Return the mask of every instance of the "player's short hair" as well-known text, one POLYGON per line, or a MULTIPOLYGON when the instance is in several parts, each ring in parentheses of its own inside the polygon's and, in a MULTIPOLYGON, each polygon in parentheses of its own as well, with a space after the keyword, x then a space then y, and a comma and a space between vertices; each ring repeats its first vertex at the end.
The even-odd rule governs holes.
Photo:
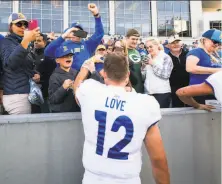
POLYGON ((116 82, 120 82, 126 79, 129 71, 129 65, 127 57, 126 58, 123 54, 117 53, 110 53, 105 57, 104 64, 104 72, 106 72, 107 76, 110 80, 112 80, 116 82))

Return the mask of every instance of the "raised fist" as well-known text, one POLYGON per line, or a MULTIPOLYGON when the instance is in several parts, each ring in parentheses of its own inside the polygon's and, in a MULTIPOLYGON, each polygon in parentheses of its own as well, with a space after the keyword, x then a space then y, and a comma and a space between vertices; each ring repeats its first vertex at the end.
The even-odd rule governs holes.
POLYGON ((94 16, 98 14, 99 12, 97 7, 96 4, 92 3, 89 3, 88 6, 88 8, 94 16))
POLYGON ((64 85, 62 85, 65 90, 66 90, 71 87, 72 87, 73 81, 69 79, 66 79, 63 84, 64 85))

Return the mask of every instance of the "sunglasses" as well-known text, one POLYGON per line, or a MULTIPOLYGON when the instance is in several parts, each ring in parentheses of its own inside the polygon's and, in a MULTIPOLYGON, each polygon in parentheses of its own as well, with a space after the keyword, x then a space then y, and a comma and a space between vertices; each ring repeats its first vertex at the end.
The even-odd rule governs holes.
POLYGON ((28 22, 19 22, 15 23, 16 26, 20 28, 23 26, 26 28, 28 28, 28 22))
POLYGON ((105 51, 105 49, 98 49, 98 51, 105 51))
POLYGON ((212 44, 222 44, 214 40, 210 40, 214 43, 212 44))

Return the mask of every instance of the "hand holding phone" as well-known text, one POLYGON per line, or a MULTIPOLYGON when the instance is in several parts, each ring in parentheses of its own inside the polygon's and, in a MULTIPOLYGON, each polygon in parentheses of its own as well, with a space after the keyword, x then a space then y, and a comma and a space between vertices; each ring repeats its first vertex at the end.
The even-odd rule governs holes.
POLYGON ((24 31, 24 35, 23 40, 25 40, 29 42, 35 41, 37 36, 38 38, 40 35, 40 28, 38 27, 33 30, 26 30, 24 31))
POLYGON ((38 20, 34 19, 32 20, 30 20, 28 25, 28 29, 31 30, 33 30, 37 28, 38 26, 38 20))
POLYGON ((78 31, 73 31, 74 36, 76 36, 82 38, 86 38, 88 33, 86 31, 80 30, 76 30, 78 31))

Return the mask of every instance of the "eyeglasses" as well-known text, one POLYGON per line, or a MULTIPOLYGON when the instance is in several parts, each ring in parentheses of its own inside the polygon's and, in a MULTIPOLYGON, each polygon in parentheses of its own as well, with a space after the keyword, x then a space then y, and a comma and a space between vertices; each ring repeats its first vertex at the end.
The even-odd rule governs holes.
POLYGON ((98 49, 98 51, 105 51, 105 49, 98 49))
POLYGON ((26 28, 28 28, 28 22, 19 22, 15 23, 16 26, 20 28, 23 26, 26 28))

